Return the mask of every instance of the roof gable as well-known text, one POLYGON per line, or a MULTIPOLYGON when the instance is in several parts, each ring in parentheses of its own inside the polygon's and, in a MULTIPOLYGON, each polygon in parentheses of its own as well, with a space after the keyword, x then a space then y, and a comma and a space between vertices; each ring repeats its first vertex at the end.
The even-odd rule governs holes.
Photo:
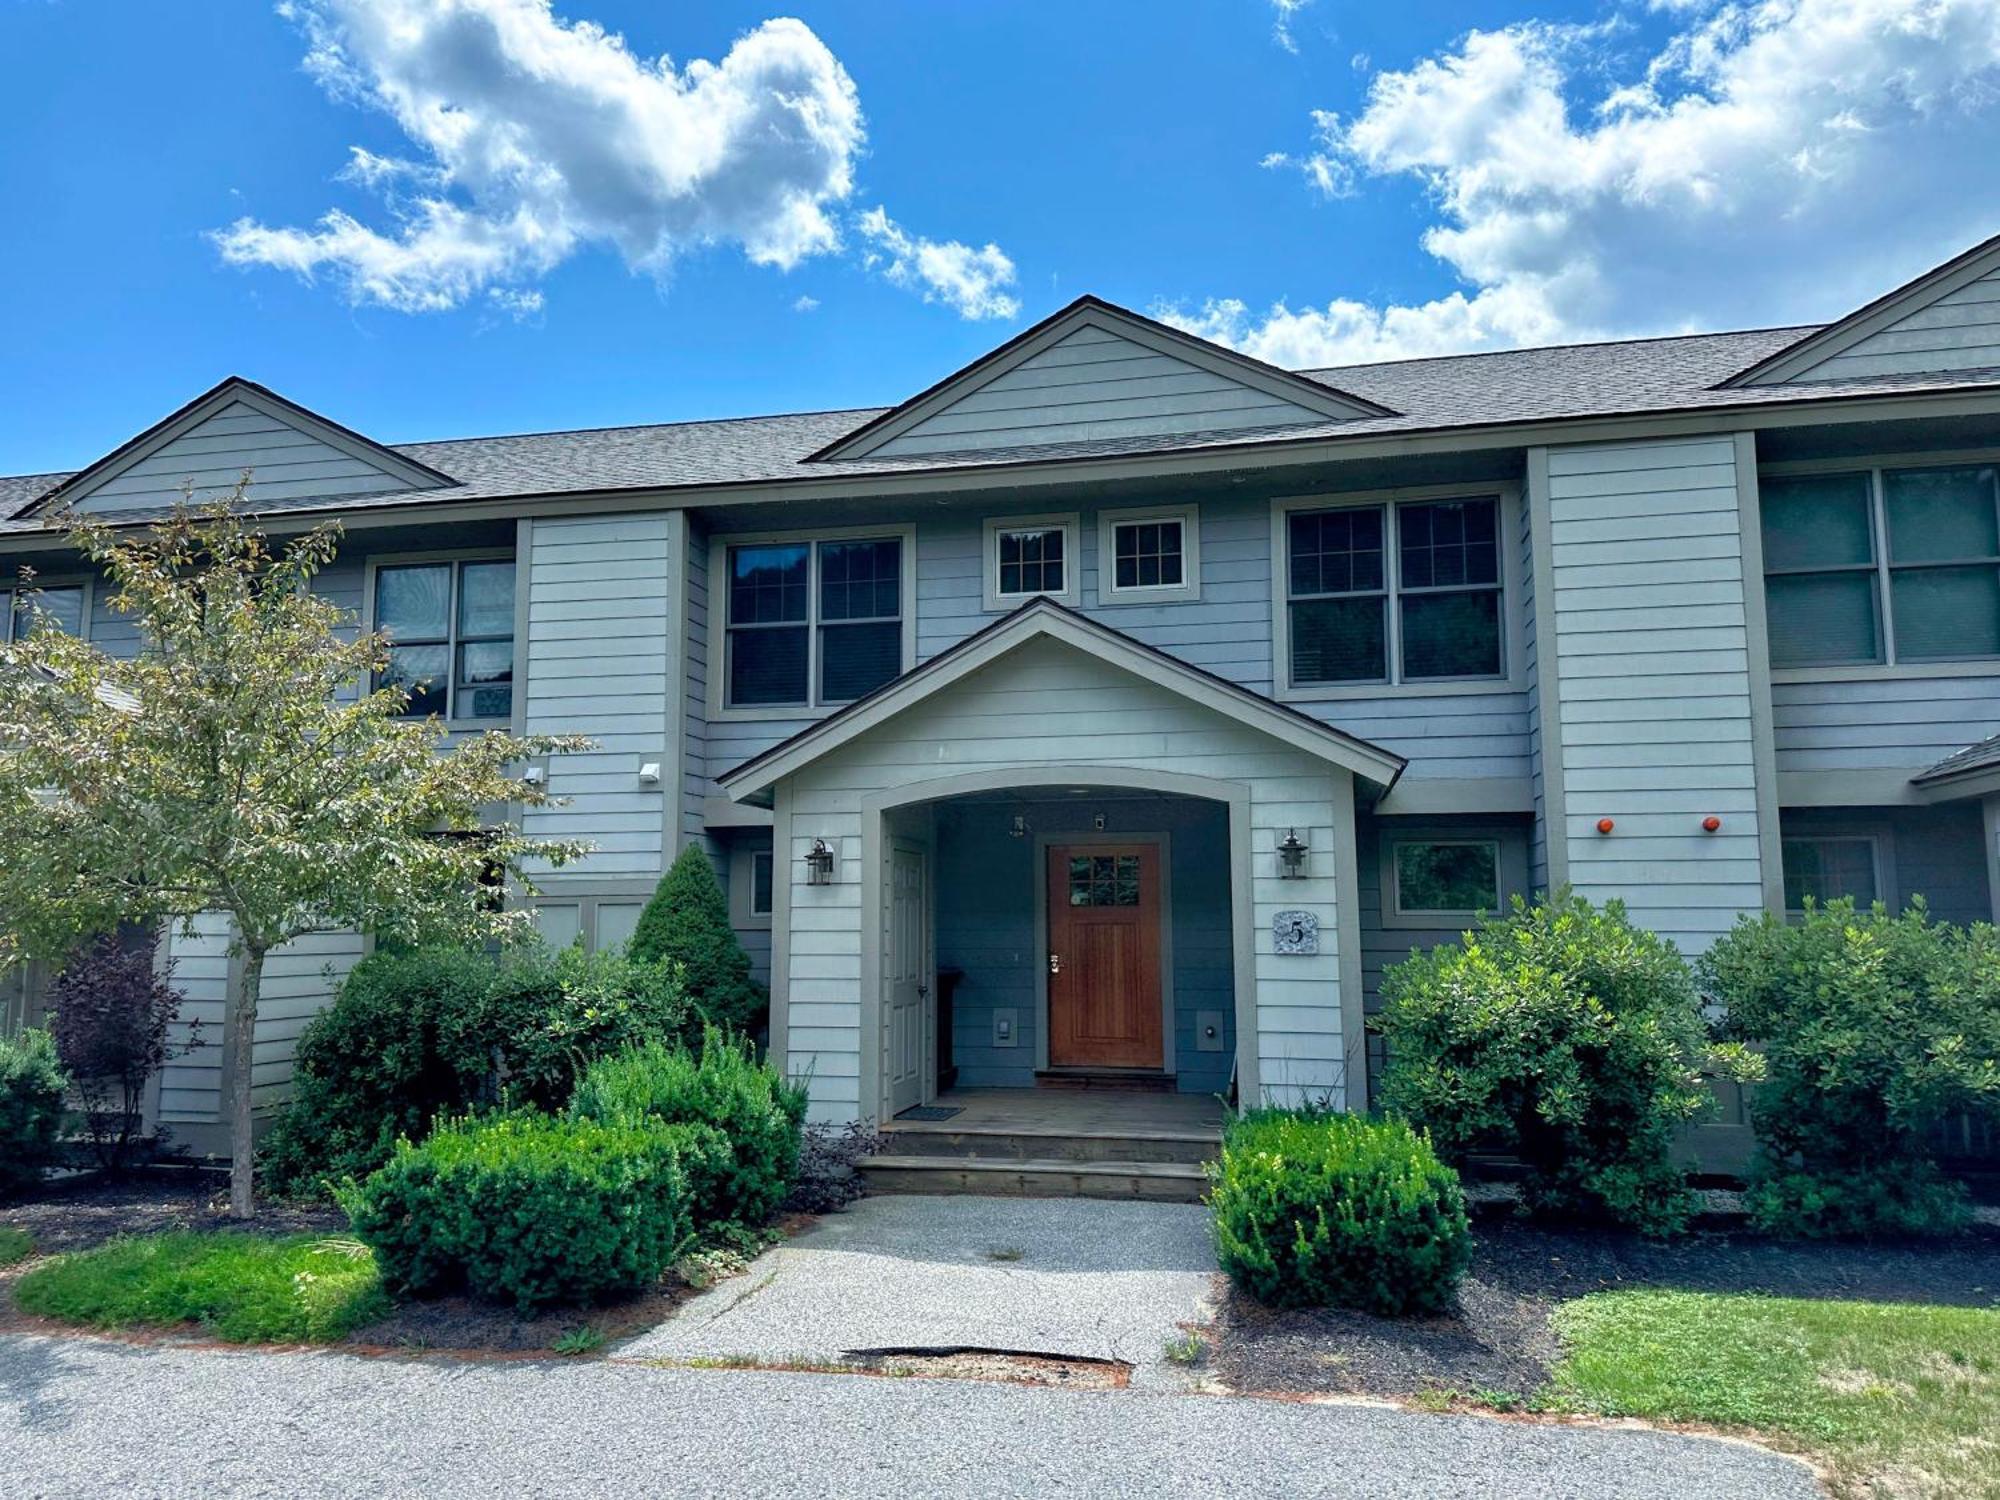
POLYGON ((1302 427, 1394 413, 1304 377, 1286 372, 1088 296, 821 451, 812 459, 899 458, 1123 438, 1302 427))
POLYGON ((429 489, 455 483, 448 476, 405 457, 238 376, 230 378, 55 487, 42 501, 93 513, 162 508, 180 500, 188 487, 197 501, 229 494, 248 470, 251 502, 327 498, 429 489))
POLYGON ((1053 640, 1119 668, 1237 722, 1345 768, 1387 789, 1408 765, 1404 757, 1179 660, 1062 605, 1043 599, 1031 602, 850 705, 717 778, 724 791, 737 802, 766 793, 778 781, 1034 641, 1053 640))
POLYGON ((2000 379, 2000 236, 1996 236, 1724 381, 1728 387, 1778 385, 1964 372, 2000 379))

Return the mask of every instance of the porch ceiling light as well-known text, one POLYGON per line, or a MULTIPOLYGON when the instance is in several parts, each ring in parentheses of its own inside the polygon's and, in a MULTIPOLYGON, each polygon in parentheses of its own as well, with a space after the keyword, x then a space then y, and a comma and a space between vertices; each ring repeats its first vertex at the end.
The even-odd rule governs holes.
POLYGON ((1305 872, 1305 862, 1309 847, 1306 841, 1300 837, 1295 828, 1290 828, 1276 847, 1280 862, 1280 877, 1290 879, 1301 878, 1305 872))
POLYGON ((835 859, 833 851, 823 838, 815 838, 811 847, 802 858, 807 868, 808 883, 817 886, 833 884, 835 859))

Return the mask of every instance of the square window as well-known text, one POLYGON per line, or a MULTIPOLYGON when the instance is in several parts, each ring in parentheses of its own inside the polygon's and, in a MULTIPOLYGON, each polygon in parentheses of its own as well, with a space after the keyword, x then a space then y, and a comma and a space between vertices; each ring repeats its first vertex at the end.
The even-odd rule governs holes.
POLYGON ((879 536, 727 545, 724 553, 729 581, 722 651, 722 707, 808 709, 852 702, 897 677, 904 668, 904 537, 879 536))
POLYGON ((1808 897, 1818 906, 1843 897, 1852 897, 1858 907, 1867 907, 1879 898, 1875 839, 1867 836, 1782 837, 1781 850, 1786 908, 1792 911, 1802 911, 1808 897))
POLYGON ((443 716, 454 720, 503 719, 511 717, 517 567, 511 558, 390 564, 374 571, 373 625, 390 640, 390 662, 376 678, 376 688, 400 687, 408 694, 407 716, 443 716))
POLYGON ((1495 912, 1500 906, 1498 843, 1490 841, 1397 842, 1393 847, 1396 908, 1398 915, 1431 914, 1461 917, 1480 911, 1495 912))
POLYGON ((1298 601, 1290 606, 1291 680, 1302 683, 1386 681, 1386 629, 1384 597, 1377 595, 1298 601))
POLYGON ((1184 582, 1183 527, 1179 519, 1120 524, 1113 528, 1114 548, 1113 564, 1114 588, 1121 590, 1178 587, 1184 582))
POLYGON ((1065 533, 1062 527, 1027 530, 1002 530, 998 538, 998 593, 1003 596, 1019 596, 1035 594, 1062 594, 1065 589, 1065 533))

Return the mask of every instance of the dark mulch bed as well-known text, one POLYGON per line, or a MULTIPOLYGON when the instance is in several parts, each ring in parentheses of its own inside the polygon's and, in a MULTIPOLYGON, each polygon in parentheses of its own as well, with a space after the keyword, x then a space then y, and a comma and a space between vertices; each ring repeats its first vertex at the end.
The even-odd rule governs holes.
POLYGON ((1231 1289, 1220 1316, 1213 1367, 1226 1383, 1241 1391, 1406 1395, 1429 1389, 1528 1395, 1542 1385, 1560 1354, 1547 1322, 1556 1303, 1597 1291, 1639 1287, 2000 1307, 2000 1233, 1985 1230, 1945 1244, 1788 1244, 1745 1233, 1701 1233, 1665 1243, 1622 1234, 1550 1229, 1503 1217, 1477 1224, 1475 1255, 1455 1316, 1393 1320, 1336 1310, 1272 1311, 1231 1289))
POLYGON ((0 1224, 26 1228, 42 1253, 60 1253, 93 1248, 120 1235, 187 1229, 246 1228, 268 1233, 341 1232, 347 1228, 347 1218, 331 1205, 260 1202, 256 1218, 246 1221, 228 1217, 227 1175, 195 1169, 167 1168, 138 1172, 116 1182, 92 1176, 54 1183, 27 1200, 0 1204, 0 1224))

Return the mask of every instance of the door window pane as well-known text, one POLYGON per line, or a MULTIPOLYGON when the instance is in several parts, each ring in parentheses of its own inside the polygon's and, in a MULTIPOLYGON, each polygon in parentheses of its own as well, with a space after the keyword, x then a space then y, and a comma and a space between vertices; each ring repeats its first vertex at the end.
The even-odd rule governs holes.
POLYGON ((1891 565, 1923 561, 1963 561, 2000 557, 2000 495, 1996 495, 1996 471, 1992 466, 1884 472, 1883 481, 1891 565))
POLYGON ((1357 682, 1386 680, 1385 599, 1377 595, 1300 601, 1290 605, 1291 680, 1298 683, 1357 682))
POLYGON ((1495 589, 1476 592, 1408 595, 1401 602, 1403 671, 1406 678, 1422 679, 1497 675, 1501 669, 1499 594, 1495 589))
POLYGON ((1498 844, 1490 842, 1397 843, 1393 850, 1398 912, 1404 914, 1428 912, 1458 914, 1499 910, 1498 844))
POLYGON ((1891 573, 1891 590, 1899 660, 1914 661, 2000 656, 2000 569, 1990 565, 1969 567, 1898 569, 1891 573))
POLYGON ((1140 857, 1136 855, 1073 856, 1069 861, 1069 904, 1073 907, 1134 907, 1140 904, 1140 857))
POLYGON ((1176 519, 1156 522, 1120 523, 1114 527, 1114 587, 1118 589, 1177 587, 1184 582, 1182 523, 1176 519))
POLYGON ((1771 664, 1775 667, 1872 663, 1883 659, 1877 607, 1878 579, 1872 570, 1821 574, 1771 575, 1765 583, 1771 664))

